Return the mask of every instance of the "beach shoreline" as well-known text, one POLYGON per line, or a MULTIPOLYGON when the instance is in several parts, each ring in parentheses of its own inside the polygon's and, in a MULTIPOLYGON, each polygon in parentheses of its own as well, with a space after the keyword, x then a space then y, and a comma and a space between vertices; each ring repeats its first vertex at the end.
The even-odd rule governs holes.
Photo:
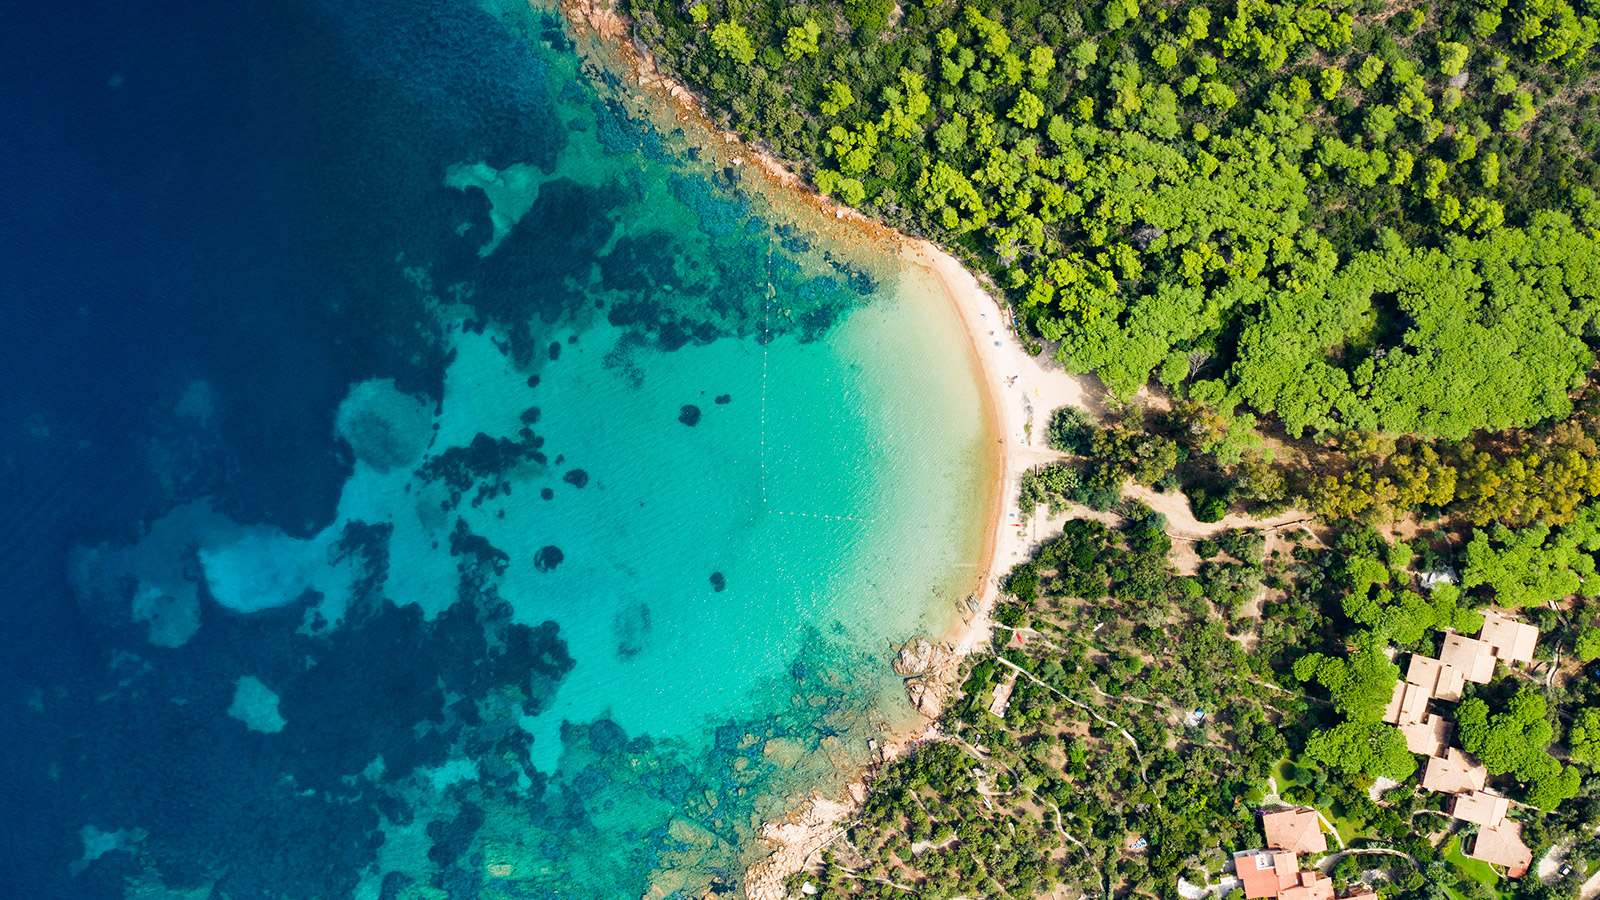
POLYGON ((901 237, 902 257, 932 273, 963 328, 979 378, 988 396, 991 431, 998 443, 997 482, 993 489, 972 619, 965 626, 953 629, 943 637, 960 656, 982 649, 989 643, 989 613, 999 593, 1001 581, 1014 564, 1030 553, 1036 537, 1024 527, 1018 499, 1022 476, 1033 467, 1062 458, 1045 443, 1051 412, 1062 406, 1085 406, 1090 392, 1085 379, 1068 373, 1055 364, 1029 354, 1011 327, 1009 313, 961 262, 929 241, 901 237))
POLYGON ((696 94, 660 71, 650 53, 632 40, 630 23, 602 0, 561 0, 560 9, 573 29, 588 30, 631 71, 633 84, 667 104, 679 124, 692 123, 718 139, 707 147, 722 165, 755 171, 784 198, 813 208, 822 218, 865 238, 885 243, 905 263, 925 270, 960 322, 966 338, 969 362, 979 381, 987 420, 986 437, 998 445, 984 478, 988 479, 987 518, 966 608, 955 609, 944 632, 919 645, 932 650, 932 656, 917 659, 918 672, 901 671, 904 651, 895 670, 921 686, 914 702, 922 716, 921 723, 880 738, 873 757, 834 797, 815 792, 792 808, 786 820, 765 822, 760 835, 771 854, 747 868, 743 888, 750 900, 782 900, 784 880, 818 863, 823 850, 839 837, 865 801, 873 774, 915 744, 934 735, 945 696, 956 687, 962 658, 989 646, 992 610, 1006 572, 1033 550, 1037 529, 1024 528, 1017 500, 1022 475, 1032 467, 1061 457, 1044 444, 1050 413, 1061 405, 1084 405, 1090 392, 1086 379, 1069 374, 1056 363, 1029 355, 1012 330, 1007 312, 960 261, 929 241, 906 236, 820 194, 776 158, 714 123, 696 94))

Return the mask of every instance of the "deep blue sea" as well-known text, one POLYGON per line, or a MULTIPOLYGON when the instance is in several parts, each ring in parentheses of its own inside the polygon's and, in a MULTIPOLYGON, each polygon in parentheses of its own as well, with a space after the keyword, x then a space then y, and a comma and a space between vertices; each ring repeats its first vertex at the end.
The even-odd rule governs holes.
POLYGON ((16 7, 0 36, 0 304, 0 745, 0 898, 680 898, 738 890, 762 822, 780 819, 810 790, 835 791, 884 730, 914 721, 889 662, 896 642, 944 629, 973 583, 992 465, 981 395, 957 322, 929 279, 882 248, 840 239, 711 151, 718 136, 687 132, 545 10, 460 0, 226 0, 210 4, 95 0, 70 8, 16 7))

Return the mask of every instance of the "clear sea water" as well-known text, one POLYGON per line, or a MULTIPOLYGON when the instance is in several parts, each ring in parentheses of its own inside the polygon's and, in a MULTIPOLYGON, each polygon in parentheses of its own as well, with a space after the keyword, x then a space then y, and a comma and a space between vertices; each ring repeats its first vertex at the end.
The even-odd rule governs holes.
POLYGON ((0 190, 0 351, 0 587, 0 895, 23 898, 638 898, 736 891, 759 828, 813 789, 836 790, 881 730, 913 720, 889 661, 896 642, 942 630, 972 585, 992 465, 978 386, 954 316, 924 275, 768 196, 742 168, 724 167, 667 116, 651 117, 616 69, 584 55, 550 12, 446 0, 233 0, 203 5, 134 1, 16 10, 0 37, 0 149, 12 173, 0 190))

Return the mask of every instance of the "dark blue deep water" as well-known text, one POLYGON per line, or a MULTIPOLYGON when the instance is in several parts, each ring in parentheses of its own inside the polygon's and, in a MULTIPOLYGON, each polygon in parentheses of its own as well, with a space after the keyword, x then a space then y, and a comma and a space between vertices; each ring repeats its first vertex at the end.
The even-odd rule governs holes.
MULTIPOLYGON (((530 54, 477 11, 448 4, 259 2, 19 4, 0 33, 0 155, 10 173, 0 190, 0 450, 5 488, 0 494, 0 679, 6 751, 0 758, 0 875, 6 897, 120 897, 137 864, 131 853, 110 853, 70 878, 85 822, 146 822, 142 845, 169 885, 191 887, 222 876, 229 896, 337 896, 362 869, 377 813, 366 803, 297 804, 269 765, 251 765, 253 732, 210 729, 171 698, 229 686, 208 676, 241 660, 304 652, 268 621, 205 623, 209 639, 136 665, 163 683, 112 700, 101 699, 136 673, 117 668, 116 648, 131 646, 128 623, 80 609, 63 561, 74 544, 132 538, 132 529, 184 496, 214 495, 232 517, 301 534, 328 524, 351 462, 333 437, 333 412, 351 383, 380 375, 416 391, 438 390, 438 347, 391 323, 421 316, 391 261, 397 252, 434 245, 471 201, 458 190, 420 197, 416 185, 438 183, 444 159, 548 160, 556 147, 542 87, 522 91, 530 54), (205 439, 181 432, 169 413, 189 385, 203 378, 219 397, 205 439)), ((296 760, 310 785, 325 777, 315 753, 296 760)), ((414 623, 394 621, 383 640, 410 641, 414 623)), ((390 724, 408 728, 428 710, 397 710, 390 724)), ((387 675, 397 697, 411 672, 387 675)))
POLYGON ((0 603, 0 898, 245 900, 685 897, 738 888, 760 822, 783 816, 792 798, 858 764, 877 728, 910 715, 885 647, 942 623, 970 579, 986 482, 973 462, 989 447, 969 374, 930 378, 961 340, 901 289, 900 275, 782 223, 734 170, 698 161, 685 138, 630 117, 606 68, 584 63, 558 19, 509 0, 224 0, 209 4, 96 0, 70 8, 16 7, 0 32, 0 603))

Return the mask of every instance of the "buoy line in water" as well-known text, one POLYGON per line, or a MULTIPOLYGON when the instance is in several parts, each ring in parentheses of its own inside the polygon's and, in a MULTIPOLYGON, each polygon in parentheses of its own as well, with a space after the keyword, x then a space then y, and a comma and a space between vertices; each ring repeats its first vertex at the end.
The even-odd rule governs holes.
MULTIPOLYGON (((762 344, 763 352, 759 428, 759 447, 761 502, 764 507, 768 504, 765 429, 767 402, 767 386, 771 337, 770 332, 770 314, 774 293, 774 287, 771 276, 772 243, 770 232, 767 240, 766 285, 763 304, 763 333, 762 344)), ((836 521, 850 521, 864 523, 874 523, 876 519, 815 513, 768 510, 773 513, 780 515, 814 518, 836 521)))
POLYGON ((762 343, 763 351, 759 430, 760 450, 760 474, 761 502, 764 507, 767 503, 765 449, 765 422, 767 398, 767 386, 770 337, 770 312, 773 290, 771 275, 772 246, 770 232, 767 240, 766 285, 763 304, 763 334, 762 343))
POLYGON ((814 513, 771 510, 772 513, 779 515, 794 516, 824 519, 838 521, 849 521, 865 523, 872 523, 877 521, 873 518, 866 518, 814 513))

